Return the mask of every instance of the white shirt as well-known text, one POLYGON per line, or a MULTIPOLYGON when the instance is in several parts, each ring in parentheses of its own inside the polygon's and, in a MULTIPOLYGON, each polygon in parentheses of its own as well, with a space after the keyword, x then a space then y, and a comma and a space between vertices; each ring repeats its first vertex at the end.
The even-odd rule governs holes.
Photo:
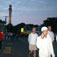
POLYGON ((51 38, 52 42, 54 41, 54 33, 52 31, 48 31, 48 33, 51 38))
POLYGON ((37 33, 33 34, 34 33, 30 33, 28 37, 28 40, 29 44, 34 45, 36 45, 36 41, 38 36, 37 33))
POLYGON ((37 48, 39 48, 39 57, 50 57, 51 54, 53 56, 51 57, 55 57, 53 48, 52 41, 49 35, 47 35, 47 38, 43 38, 43 40, 40 35, 37 39, 37 43, 36 44, 37 48))

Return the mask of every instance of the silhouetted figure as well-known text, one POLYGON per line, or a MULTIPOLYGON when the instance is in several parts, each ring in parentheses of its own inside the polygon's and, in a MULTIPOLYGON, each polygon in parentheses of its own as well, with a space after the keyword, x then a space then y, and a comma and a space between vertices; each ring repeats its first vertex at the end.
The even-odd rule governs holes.
POLYGON ((0 32, 0 49, 2 48, 2 44, 3 34, 4 36, 3 32, 0 32))

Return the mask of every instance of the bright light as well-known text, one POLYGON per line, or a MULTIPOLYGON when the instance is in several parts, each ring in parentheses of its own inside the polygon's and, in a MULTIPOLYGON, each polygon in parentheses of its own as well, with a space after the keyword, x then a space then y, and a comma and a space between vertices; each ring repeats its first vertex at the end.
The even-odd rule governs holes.
POLYGON ((24 28, 21 28, 21 32, 24 32, 24 28))

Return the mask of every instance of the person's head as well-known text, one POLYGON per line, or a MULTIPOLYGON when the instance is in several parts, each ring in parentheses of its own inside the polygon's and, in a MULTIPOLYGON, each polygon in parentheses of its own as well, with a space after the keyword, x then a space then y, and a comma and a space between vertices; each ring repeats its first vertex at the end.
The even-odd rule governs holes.
POLYGON ((33 34, 34 33, 36 32, 36 28, 34 26, 32 29, 33 34))
POLYGON ((46 27, 42 27, 41 30, 44 35, 47 36, 48 32, 48 28, 46 27))
POLYGON ((2 35, 3 33, 4 32, 0 32, 2 35))
POLYGON ((3 32, 0 33, 3 34, 3 32))
POLYGON ((48 30, 51 31, 52 30, 51 26, 48 26, 48 30))

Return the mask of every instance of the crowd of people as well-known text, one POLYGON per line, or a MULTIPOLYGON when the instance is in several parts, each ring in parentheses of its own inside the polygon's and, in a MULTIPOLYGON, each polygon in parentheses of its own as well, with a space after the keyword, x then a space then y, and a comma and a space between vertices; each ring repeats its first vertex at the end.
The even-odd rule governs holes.
POLYGON ((3 40, 14 40, 14 39, 18 40, 19 36, 18 34, 14 35, 16 34, 9 33, 5 34, 4 32, 0 31, 0 51, 2 48, 2 44, 3 40))
POLYGON ((36 54, 37 49, 39 51, 38 55, 39 53, 39 57, 52 57, 50 56, 55 57, 55 55, 53 47, 54 37, 54 33, 50 30, 52 30, 51 26, 45 27, 45 26, 41 28, 41 35, 39 37, 38 34, 36 32, 36 28, 34 27, 32 28, 32 32, 30 33, 28 37, 29 49, 29 57, 31 57, 31 56, 33 52, 33 57, 36 57, 37 53, 36 54))
MULTIPOLYGON (((55 57, 54 48, 53 50, 54 37, 54 33, 50 30, 52 30, 51 26, 45 27, 45 26, 41 28, 41 35, 39 36, 36 32, 36 28, 34 27, 33 26, 32 31, 28 36, 29 50, 29 57, 31 57, 31 56, 33 52, 33 57, 36 57, 37 53, 36 54, 37 49, 39 51, 38 55, 39 53, 39 57, 52 57, 50 56, 55 57)), ((0 32, 0 50, 2 46, 2 41, 4 34, 3 32, 0 32)), ((8 34, 8 37, 9 39, 12 35, 13 34, 8 34)), ((15 36, 18 38, 18 35, 15 36)))

